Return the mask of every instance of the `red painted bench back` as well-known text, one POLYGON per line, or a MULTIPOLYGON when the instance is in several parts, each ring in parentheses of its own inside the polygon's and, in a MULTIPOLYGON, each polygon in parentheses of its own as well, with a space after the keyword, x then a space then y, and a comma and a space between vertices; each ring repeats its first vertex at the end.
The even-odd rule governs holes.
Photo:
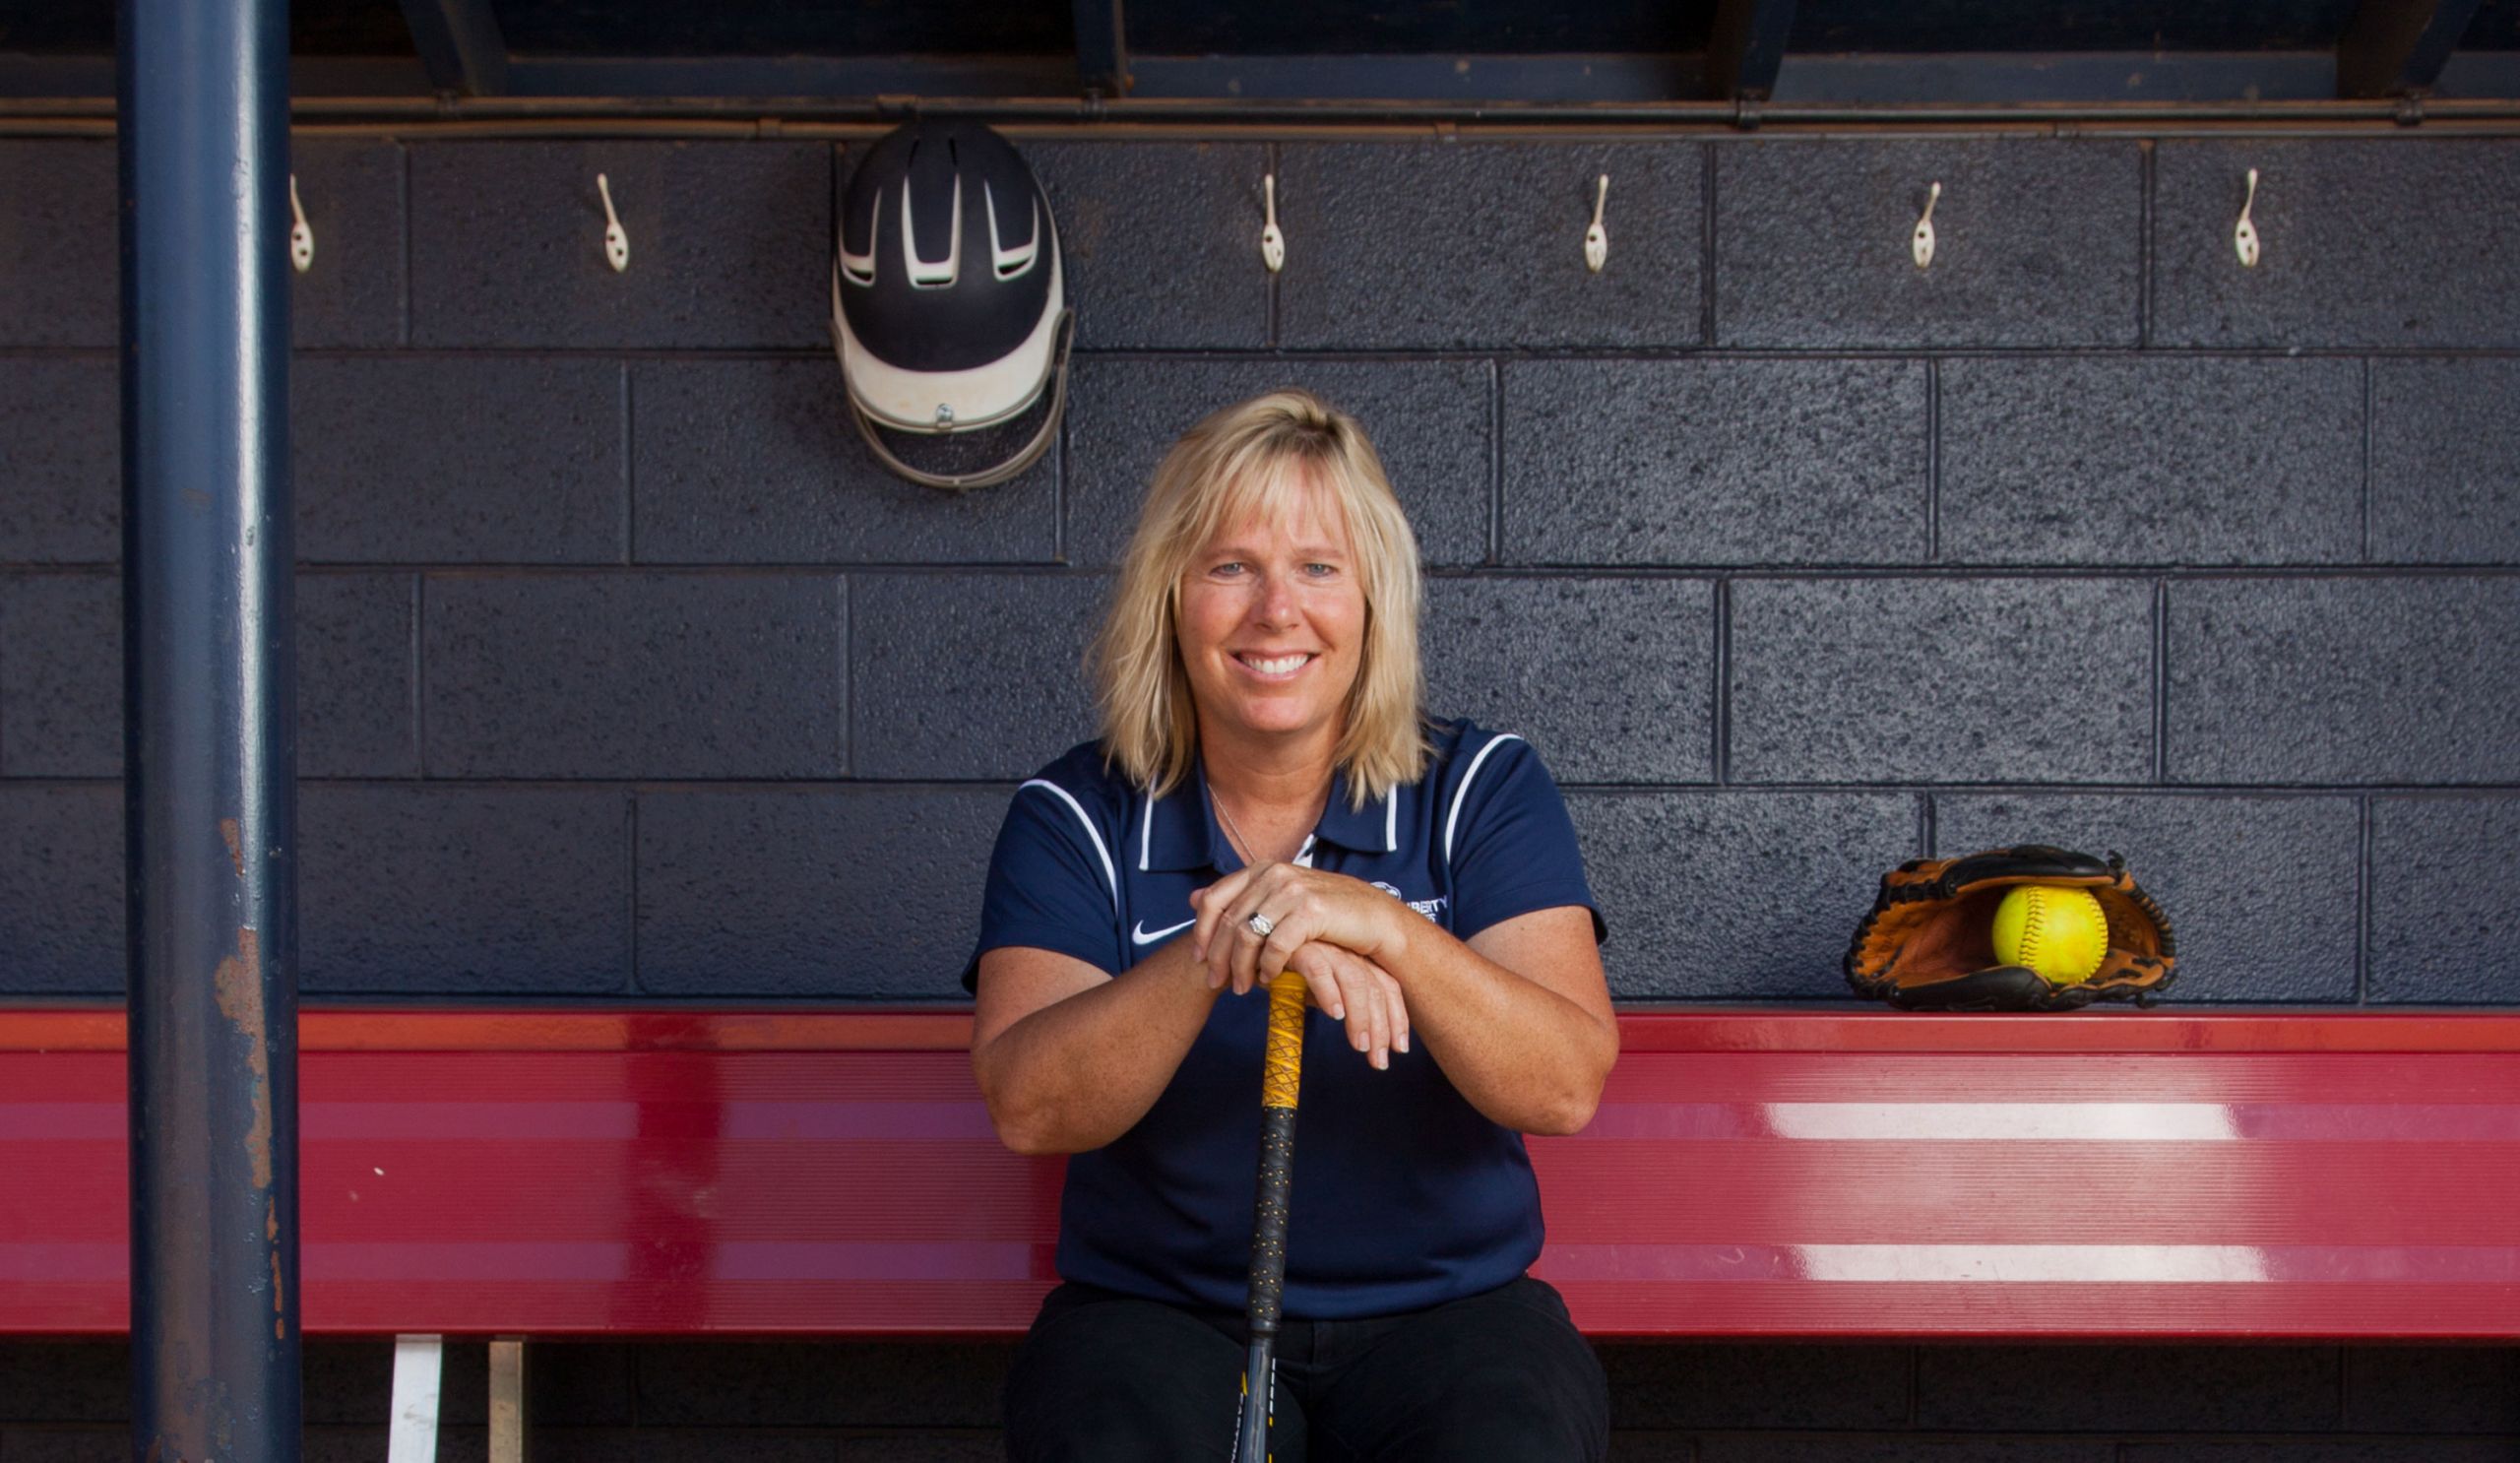
MULTIPOLYGON (((2520 1337, 2520 1014, 2082 1014, 2052 1017, 1929 1017, 1889 1011, 1695 1010, 1624 1013, 1625 1051, 1596 1121, 1581 1135, 1533 1141, 1549 1234, 1540 1266, 1595 1335, 1827 1337, 2520 1337)), ((1049 1285, 1060 1163, 1010 1155, 995 1142, 969 1074, 963 1013, 310 1011, 301 1022, 302 1322, 311 1334, 1016 1334, 1049 1285)), ((0 1333, 116 1333, 127 1327, 126 1075, 120 1011, 0 1011, 0 1333)))

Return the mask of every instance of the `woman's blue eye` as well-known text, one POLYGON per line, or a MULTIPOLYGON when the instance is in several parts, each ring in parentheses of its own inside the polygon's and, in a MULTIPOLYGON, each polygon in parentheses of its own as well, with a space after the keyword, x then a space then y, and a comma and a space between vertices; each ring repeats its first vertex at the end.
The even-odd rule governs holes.
MULTIPOLYGON (((1307 577, 1324 578, 1335 576, 1340 571, 1338 565, 1317 561, 1305 563, 1302 568, 1307 577)), ((1210 574, 1224 576, 1238 576, 1249 568, 1246 561, 1222 561, 1211 568, 1210 574)))

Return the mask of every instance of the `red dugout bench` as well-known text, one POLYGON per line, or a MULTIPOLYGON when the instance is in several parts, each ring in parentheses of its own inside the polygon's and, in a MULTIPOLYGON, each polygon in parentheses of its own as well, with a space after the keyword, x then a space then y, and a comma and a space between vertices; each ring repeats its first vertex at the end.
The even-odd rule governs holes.
MULTIPOLYGON (((2520 1013, 2097 1013, 1989 1017, 1762 1008, 1624 1012, 1624 1053, 1594 1123, 1575 1137, 1533 1140, 1549 1237, 1537 1272, 1563 1291, 1582 1329, 1599 1337, 2513 1340, 2520 1337, 2520 1013)), ((313 1010, 301 1017, 301 1322, 312 1335, 1018 1335, 1049 1285, 1060 1167, 998 1146, 969 1073, 962 1012, 313 1010)), ((127 1330, 126 1070, 119 1009, 0 1010, 0 1334, 119 1334, 127 1330)))

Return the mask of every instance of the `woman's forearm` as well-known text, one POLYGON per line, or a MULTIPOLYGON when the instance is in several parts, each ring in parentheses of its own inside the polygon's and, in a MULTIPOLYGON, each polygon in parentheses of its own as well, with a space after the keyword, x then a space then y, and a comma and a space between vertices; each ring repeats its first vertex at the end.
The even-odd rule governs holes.
POLYGON ((1430 922, 1377 957, 1402 985, 1414 1035, 1467 1101, 1490 1119, 1518 1131, 1544 1134, 1571 1133, 1590 1121, 1619 1049, 1615 1018, 1598 1013, 1483 955, 1430 922))
POLYGON ((1021 1152, 1042 1154, 1081 1152, 1105 1145, 1126 1132, 1154 1106, 1201 1030, 1218 993, 1207 988, 1204 968, 1190 959, 1188 939, 1179 937, 1116 978, 1052 1002, 1013 1023, 974 1051, 974 1069, 1000 1139, 1021 1152))

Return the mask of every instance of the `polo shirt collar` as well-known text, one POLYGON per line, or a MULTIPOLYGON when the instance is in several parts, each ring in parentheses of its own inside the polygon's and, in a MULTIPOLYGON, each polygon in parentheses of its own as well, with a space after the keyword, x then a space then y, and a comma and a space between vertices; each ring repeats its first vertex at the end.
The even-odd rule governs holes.
MULTIPOLYGON (((1174 871, 1204 868, 1230 869, 1242 864, 1213 810, 1202 764, 1197 777, 1141 808, 1138 828, 1129 830, 1132 859, 1142 871, 1174 871)), ((1391 850, 1394 827, 1391 804, 1398 791, 1358 808, 1352 808, 1345 770, 1335 773, 1328 802, 1316 826, 1315 838, 1355 852, 1382 853, 1391 850)))
POLYGON ((1335 773, 1329 799, 1315 830, 1320 840, 1335 844, 1354 852, 1381 853, 1391 851, 1394 826, 1390 805, 1398 795, 1396 790, 1357 808, 1351 805, 1351 792, 1345 770, 1335 773))

